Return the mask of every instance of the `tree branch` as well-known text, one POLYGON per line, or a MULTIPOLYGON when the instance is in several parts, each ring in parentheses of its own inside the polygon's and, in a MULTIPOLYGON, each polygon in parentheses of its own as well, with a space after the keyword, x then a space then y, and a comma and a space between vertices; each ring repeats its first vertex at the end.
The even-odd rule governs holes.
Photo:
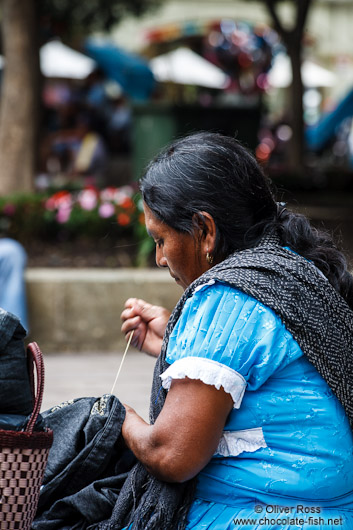
POLYGON ((284 39, 288 32, 284 27, 281 22, 280 18, 278 16, 275 6, 278 2, 275 0, 265 0, 265 3, 270 14, 274 25, 274 28, 284 39))
POLYGON ((292 31, 293 37, 297 42, 301 41, 305 24, 312 0, 302 0, 297 3, 296 23, 292 31))

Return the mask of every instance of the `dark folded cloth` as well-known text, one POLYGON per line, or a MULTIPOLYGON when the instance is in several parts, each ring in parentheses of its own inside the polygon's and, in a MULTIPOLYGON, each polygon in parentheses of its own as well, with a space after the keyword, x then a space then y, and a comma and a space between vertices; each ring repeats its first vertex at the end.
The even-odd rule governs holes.
MULTIPOLYGON (((0 414, 0 430, 24 431, 29 421, 30 417, 29 415, 5 414, 0 414)), ((45 426, 41 415, 39 414, 34 427, 34 431, 43 431, 45 428, 45 426)))
POLYGON ((44 422, 54 433, 54 442, 50 451, 40 496, 37 513, 32 524, 32 530, 85 530, 110 517, 119 493, 130 470, 137 460, 126 446, 121 435, 121 430, 125 415, 125 408, 114 395, 104 395, 99 398, 85 397, 69 401, 42 413, 44 422))
POLYGON ((24 340, 26 336, 26 332, 17 317, 10 313, 0 308, 0 414, 4 414, 29 415, 33 409, 33 399, 28 371, 26 350, 24 340))

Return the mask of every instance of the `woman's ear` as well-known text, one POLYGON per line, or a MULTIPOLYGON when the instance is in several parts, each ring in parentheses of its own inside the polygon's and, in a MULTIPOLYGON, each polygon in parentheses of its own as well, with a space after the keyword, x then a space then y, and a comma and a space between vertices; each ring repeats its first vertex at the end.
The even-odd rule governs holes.
POLYGON ((213 256, 215 247, 217 230, 215 222, 211 214, 205 211, 201 211, 194 215, 194 221, 196 227, 197 227, 200 245, 201 251, 205 255, 213 256))

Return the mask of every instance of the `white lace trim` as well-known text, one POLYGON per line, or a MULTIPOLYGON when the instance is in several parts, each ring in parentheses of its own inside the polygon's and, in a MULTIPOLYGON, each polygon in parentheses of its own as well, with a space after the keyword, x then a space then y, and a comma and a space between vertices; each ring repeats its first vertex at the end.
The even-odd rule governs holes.
POLYGON ((173 379, 183 379, 187 377, 191 379, 197 379, 206 384, 214 386, 218 389, 222 386, 226 392, 230 394, 234 403, 234 408, 238 409, 240 407, 247 384, 242 375, 229 367, 211 359, 191 356, 176 360, 167 370, 160 375, 162 382, 163 388, 169 390, 173 379))
POLYGON ((224 431, 216 451, 214 455, 219 455, 227 457, 230 456, 237 456, 243 452, 254 452, 261 448, 265 448, 267 447, 262 428, 260 427, 251 429, 235 431, 224 431))

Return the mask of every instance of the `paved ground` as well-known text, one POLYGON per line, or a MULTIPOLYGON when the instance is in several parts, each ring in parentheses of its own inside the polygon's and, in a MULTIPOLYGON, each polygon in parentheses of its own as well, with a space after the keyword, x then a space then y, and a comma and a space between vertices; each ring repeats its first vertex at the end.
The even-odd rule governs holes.
MULTIPOLYGON (((42 410, 45 410, 66 400, 78 397, 89 396, 100 396, 104 393, 110 393, 122 358, 123 352, 114 354, 108 353, 76 353, 48 354, 44 356, 45 368, 45 386, 42 410)), ((114 393, 121 401, 130 405, 144 418, 148 420, 149 397, 155 359, 139 352, 131 348, 127 354, 118 379, 114 393)))

